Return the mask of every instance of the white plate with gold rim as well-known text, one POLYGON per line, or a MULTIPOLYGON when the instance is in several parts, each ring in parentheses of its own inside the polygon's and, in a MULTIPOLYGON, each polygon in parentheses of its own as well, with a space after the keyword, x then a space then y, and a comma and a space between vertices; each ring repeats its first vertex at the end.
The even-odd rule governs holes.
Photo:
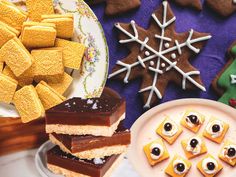
MULTIPOLYGON (((209 119, 212 116, 225 121, 230 125, 229 131, 228 131, 224 140, 229 139, 236 142, 236 110, 228 106, 218 102, 209 100, 201 99, 183 99, 165 103, 155 107, 150 110, 142 115, 133 125, 131 129, 131 145, 128 152, 128 158, 132 165, 135 169, 142 177, 159 176, 164 177, 169 177, 164 172, 165 169, 174 155, 178 154, 185 158, 186 158, 183 150, 180 143, 181 140, 190 137, 195 134, 183 127, 183 133, 179 136, 177 140, 173 145, 165 144, 170 154, 170 158, 153 167, 150 166, 143 151, 143 147, 148 143, 159 138, 155 131, 159 124, 164 120, 165 116, 168 116, 178 123, 186 110, 189 108, 193 108, 206 116, 206 120, 204 124, 201 128, 199 132, 201 134, 206 126, 209 119)), ((201 160, 204 156, 204 154, 191 160, 192 166, 189 172, 186 177, 202 177, 201 173, 197 170, 196 166, 197 162, 201 160)), ((231 167, 225 163, 220 160, 224 167, 218 176, 223 177, 232 177, 236 176, 236 168, 231 167)), ((212 142, 204 138, 208 149, 208 152, 218 159, 218 154, 222 146, 212 142)))
MULTIPOLYGON (((102 27, 97 18, 93 12, 86 3, 82 0, 54 0, 54 6, 56 13, 74 13, 74 25, 75 31, 74 35, 73 40, 85 44, 88 48, 81 67, 80 71, 73 70, 73 72, 67 68, 67 73, 72 73, 74 80, 71 86, 67 92, 65 96, 68 98, 77 97, 87 98, 92 97, 97 97, 101 95, 107 79, 109 60, 108 48, 105 36, 102 27)), ((19 116, 14 106, 0 103, 0 117, 19 117, 19 116)), ((26 11, 25 0, 8 0, 19 6, 26 11)))

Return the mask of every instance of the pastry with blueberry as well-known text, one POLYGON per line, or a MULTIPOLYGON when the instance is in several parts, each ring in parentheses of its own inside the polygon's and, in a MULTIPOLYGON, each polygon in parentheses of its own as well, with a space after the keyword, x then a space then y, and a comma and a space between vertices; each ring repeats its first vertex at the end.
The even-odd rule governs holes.
POLYGON ((234 167, 236 164, 236 144, 234 143, 229 140, 225 141, 225 142, 219 154, 219 158, 230 165, 234 167))
POLYGON ((168 117, 159 125, 159 126, 156 131, 157 134, 159 135, 166 141, 170 144, 173 144, 176 140, 178 137, 182 132, 183 131, 181 127, 174 122, 173 120, 168 117))
POLYGON ((213 156, 209 155, 205 156, 199 163, 198 161, 197 167, 200 172, 201 172, 204 177, 213 177, 217 175, 223 168, 222 164, 219 163, 213 156))
POLYGON ((216 143, 220 144, 223 140, 229 128, 229 124, 228 124, 225 122, 224 121, 213 118, 211 118, 211 119, 208 123, 203 133, 203 136, 216 143))
POLYGON ((193 132, 196 133, 199 131, 205 120, 205 116, 196 111, 192 110, 187 110, 181 120, 181 125, 193 132))
POLYGON ((189 171, 191 167, 191 162, 181 157, 182 156, 175 155, 171 162, 169 164, 165 171, 165 173, 172 177, 182 177, 186 176, 189 171))
POLYGON ((144 146, 144 151, 148 161, 151 166, 153 166, 169 158, 169 154, 166 147, 165 146, 162 139, 158 139, 144 146))
POLYGON ((203 139, 199 136, 195 136, 193 137, 192 137, 188 139, 182 140, 181 143, 186 156, 189 159, 193 159, 191 158, 197 157, 207 152, 207 148, 205 143, 203 139))

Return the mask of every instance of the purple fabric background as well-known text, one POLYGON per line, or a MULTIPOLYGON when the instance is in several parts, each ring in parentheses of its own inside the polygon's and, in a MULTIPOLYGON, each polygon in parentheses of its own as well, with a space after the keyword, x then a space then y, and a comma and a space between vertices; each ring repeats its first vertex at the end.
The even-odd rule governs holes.
MULTIPOLYGON (((230 45, 236 38, 236 14, 228 18, 224 18, 220 17, 212 11, 204 3, 203 7, 203 11, 199 12, 189 8, 182 8, 173 3, 170 3, 173 10, 176 16, 176 32, 183 32, 188 31, 192 28, 197 31, 202 32, 209 32, 213 37, 207 44, 200 54, 192 60, 192 64, 201 71, 201 77, 208 92, 202 92, 196 91, 192 92, 188 91, 184 91, 178 86, 170 84, 167 89, 163 99, 161 102, 165 102, 171 100, 183 98, 199 97, 216 100, 217 96, 211 88, 211 82, 224 65, 226 62, 225 53, 230 45)), ((127 55, 129 51, 118 43, 117 31, 114 27, 114 23, 119 22, 125 22, 129 23, 132 19, 136 21, 136 23, 142 27, 147 28, 153 11, 161 4, 162 0, 142 0, 142 4, 139 9, 118 17, 104 17, 104 10, 105 4, 100 4, 92 7, 104 29, 109 48, 110 56, 110 60, 109 73, 110 73, 117 60, 121 59, 127 55)), ((126 126, 130 127, 133 123, 143 112, 142 105, 142 101, 138 93, 140 84, 140 80, 136 80, 126 85, 123 82, 108 80, 107 85, 115 90, 127 99, 127 110, 126 126)))

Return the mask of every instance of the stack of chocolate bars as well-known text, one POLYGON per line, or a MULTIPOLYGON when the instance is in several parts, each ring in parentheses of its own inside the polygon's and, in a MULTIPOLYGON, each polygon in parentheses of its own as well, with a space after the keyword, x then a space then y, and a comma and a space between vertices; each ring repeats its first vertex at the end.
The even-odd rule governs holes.
POLYGON ((47 152, 47 166, 53 173, 65 175, 66 177, 85 176, 97 177, 110 176, 115 167, 122 159, 125 151, 130 143, 130 131, 124 128, 123 121, 125 118, 125 100, 123 99, 111 97, 103 97, 99 98, 87 99, 74 98, 67 101, 50 109, 46 113, 46 131, 49 135, 51 142, 55 144, 56 146, 47 152))

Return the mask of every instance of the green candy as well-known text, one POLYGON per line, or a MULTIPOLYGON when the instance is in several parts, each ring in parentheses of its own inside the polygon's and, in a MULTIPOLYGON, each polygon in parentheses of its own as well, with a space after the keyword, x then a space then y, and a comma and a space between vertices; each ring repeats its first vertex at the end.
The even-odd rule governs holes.
MULTIPOLYGON (((218 86, 224 89, 225 91, 225 92, 222 96, 218 101, 219 101, 228 105, 229 105, 229 100, 232 99, 236 99, 236 84, 233 84, 231 81, 231 75, 236 75, 236 59, 234 59, 234 61, 232 63, 224 72, 220 77, 218 80, 218 86)), ((236 45, 232 48, 231 52, 236 56, 236 45)))
POLYGON ((233 47, 231 51, 236 57, 236 45, 234 46, 233 47))

